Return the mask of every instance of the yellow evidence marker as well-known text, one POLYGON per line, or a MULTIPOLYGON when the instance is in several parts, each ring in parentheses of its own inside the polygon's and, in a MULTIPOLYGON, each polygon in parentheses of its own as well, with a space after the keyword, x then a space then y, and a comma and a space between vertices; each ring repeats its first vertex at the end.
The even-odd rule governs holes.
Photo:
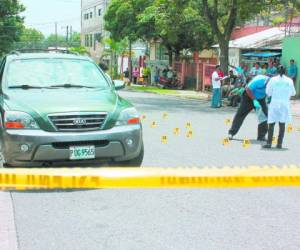
POLYGON ((225 125, 230 125, 232 123, 231 120, 232 119, 225 119, 225 125))
POLYGON ((163 113, 163 119, 168 119, 168 113, 163 113))
POLYGON ((168 139, 166 135, 162 136, 161 135, 161 140, 162 144, 167 144, 168 139))
POLYGON ((243 142, 243 147, 246 148, 250 148, 248 147, 252 144, 251 143, 249 139, 245 139, 243 142))
POLYGON ((278 140, 277 139, 276 137, 273 137, 272 142, 273 145, 277 145, 278 140))
POLYGON ((178 128, 174 128, 173 133, 175 135, 179 135, 180 131, 180 129, 178 128))
POLYGON ((192 138, 193 136, 193 132, 194 131, 191 130, 187 131, 186 137, 188 138, 192 138))
POLYGON ((192 127, 190 122, 187 122, 185 127, 187 128, 185 129, 190 129, 192 127))
POLYGON ((293 127, 290 123, 287 127, 287 133, 291 133, 293 131, 293 127))
POLYGON ((157 126, 157 124, 154 120, 151 124, 151 128, 156 128, 157 126))
POLYGON ((229 138, 224 138, 222 142, 223 147, 224 146, 228 146, 230 143, 230 142, 229 138))

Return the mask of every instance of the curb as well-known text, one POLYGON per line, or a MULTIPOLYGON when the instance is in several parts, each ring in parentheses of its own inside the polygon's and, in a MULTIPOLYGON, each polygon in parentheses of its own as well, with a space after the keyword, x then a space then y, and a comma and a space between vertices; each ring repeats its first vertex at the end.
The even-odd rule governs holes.
POLYGON ((152 92, 144 91, 138 91, 130 89, 124 89, 125 91, 137 93, 146 93, 158 95, 172 97, 183 99, 190 100, 208 101, 210 100, 208 96, 208 98, 201 98, 189 96, 185 96, 173 94, 165 94, 152 92))

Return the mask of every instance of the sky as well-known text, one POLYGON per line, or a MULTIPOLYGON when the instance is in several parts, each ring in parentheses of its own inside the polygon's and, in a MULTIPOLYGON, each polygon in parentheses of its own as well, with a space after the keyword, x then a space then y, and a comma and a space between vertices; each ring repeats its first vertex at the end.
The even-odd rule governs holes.
POLYGON ((64 35, 66 34, 66 25, 72 25, 73 32, 74 31, 80 32, 81 1, 82 0, 18 0, 26 7, 26 11, 21 14, 25 17, 25 23, 27 27, 35 28, 37 29, 47 36, 50 34, 55 33, 55 22, 58 22, 57 29, 59 34, 64 35))

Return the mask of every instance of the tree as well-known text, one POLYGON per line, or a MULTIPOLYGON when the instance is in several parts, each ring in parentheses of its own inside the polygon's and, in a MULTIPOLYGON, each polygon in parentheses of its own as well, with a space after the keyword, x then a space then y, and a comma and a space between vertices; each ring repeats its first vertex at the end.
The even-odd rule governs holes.
POLYGON ((113 79, 114 79, 117 77, 118 73, 118 56, 124 53, 127 47, 128 41, 125 39, 119 42, 111 38, 106 38, 102 40, 102 44, 103 44, 105 48, 103 56, 108 55, 110 56, 110 74, 113 79))
POLYGON ((20 38, 20 41, 23 42, 40 42, 44 40, 45 38, 43 34, 39 31, 33 28, 26 28, 22 30, 22 34, 20 38))
POLYGON ((9 51, 12 47, 13 43, 19 40, 21 35, 21 32, 23 28, 23 24, 24 20, 23 19, 19 14, 25 10, 24 6, 17 0, 1 0, 0 3, 0 56, 4 53, 9 51))
POLYGON ((130 79, 132 79, 132 57, 131 59, 132 51, 132 43, 141 38, 144 33, 143 28, 138 21, 139 14, 143 12, 143 10, 151 4, 152 0, 112 0, 106 13, 104 17, 105 21, 105 29, 109 31, 112 39, 117 42, 127 38, 128 42, 129 52, 129 65, 130 79))
POLYGON ((70 47, 69 50, 70 52, 77 53, 81 55, 89 55, 89 53, 85 47, 83 46, 80 46, 76 47, 70 47))
POLYGON ((210 46, 213 40, 212 33, 210 27, 206 25, 206 21, 197 12, 194 5, 194 1, 188 0, 155 0, 151 6, 149 7, 141 14, 139 18, 144 27, 154 25, 150 34, 155 38, 159 38, 164 46, 168 49, 169 59, 169 64, 172 65, 173 52, 175 54, 175 60, 179 59, 180 52, 184 49, 196 51, 210 46))
POLYGON ((269 0, 232 0, 228 1, 210 0, 198 0, 199 5, 200 15, 204 15, 209 23, 216 38, 219 44, 220 52, 220 57, 221 67, 224 72, 228 72, 229 48, 229 43, 231 36, 233 30, 238 20, 242 22, 252 18, 263 10, 269 8, 270 4, 275 1, 269 0))

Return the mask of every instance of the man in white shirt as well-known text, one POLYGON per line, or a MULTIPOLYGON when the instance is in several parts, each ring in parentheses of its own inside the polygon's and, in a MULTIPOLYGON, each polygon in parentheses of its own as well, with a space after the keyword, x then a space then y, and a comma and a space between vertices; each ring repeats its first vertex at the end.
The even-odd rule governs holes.
POLYGON ((221 106, 221 79, 222 81, 221 72, 220 65, 216 65, 215 71, 213 72, 212 77, 212 85, 213 91, 211 107, 214 108, 220 108, 221 106))

